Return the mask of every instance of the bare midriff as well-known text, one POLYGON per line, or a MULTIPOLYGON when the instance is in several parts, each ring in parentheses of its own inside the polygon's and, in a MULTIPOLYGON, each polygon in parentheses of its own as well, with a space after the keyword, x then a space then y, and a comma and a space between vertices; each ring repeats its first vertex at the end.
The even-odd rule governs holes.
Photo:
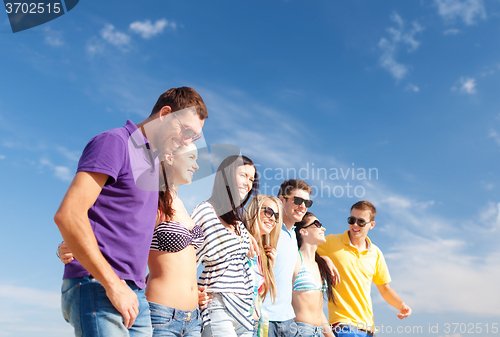
POLYGON ((146 296, 148 301, 174 308, 184 310, 194 310, 198 305, 197 271, 196 264, 196 256, 194 247, 190 245, 184 249, 178 252, 167 252, 151 250, 148 263, 149 269, 149 275, 146 290, 146 296))

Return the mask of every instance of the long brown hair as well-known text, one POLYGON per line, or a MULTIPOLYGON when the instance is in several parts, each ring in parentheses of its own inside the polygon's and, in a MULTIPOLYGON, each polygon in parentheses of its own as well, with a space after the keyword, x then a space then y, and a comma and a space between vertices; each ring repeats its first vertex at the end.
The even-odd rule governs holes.
MULTIPOLYGON (((316 251, 315 254, 315 261, 318 265, 319 270, 320 272, 321 278, 327 282, 327 295, 329 301, 334 302, 333 289, 334 285, 334 281, 326 262, 316 251)), ((301 236, 300 231, 304 226, 308 225, 309 219, 316 216, 310 212, 306 212, 301 222, 295 222, 295 232, 299 249, 303 243, 302 234, 301 236)))
POLYGON ((243 200, 240 200, 236 184, 236 168, 243 165, 250 165, 255 168, 254 163, 247 157, 243 155, 231 155, 224 159, 218 167, 214 182, 213 191, 211 197, 207 200, 214 208, 218 217, 230 225, 236 225, 238 221, 242 221, 244 207, 252 195, 258 193, 259 184, 257 171, 255 170, 254 180, 252 187, 243 200))
POLYGON ((274 303, 277 293, 277 288, 271 263, 266 254, 264 248, 264 243, 269 242, 270 247, 277 248, 278 241, 281 230, 282 218, 282 203, 280 199, 274 196, 260 195, 256 195, 251 199, 246 208, 244 214, 243 221, 247 230, 257 241, 259 248, 259 253, 262 263, 262 269, 265 282, 262 298, 263 300, 269 292, 270 293, 272 302, 274 303), (279 215, 276 226, 272 230, 269 235, 261 235, 259 227, 259 223, 261 222, 261 207, 267 200, 271 200, 276 203, 278 209, 279 215))

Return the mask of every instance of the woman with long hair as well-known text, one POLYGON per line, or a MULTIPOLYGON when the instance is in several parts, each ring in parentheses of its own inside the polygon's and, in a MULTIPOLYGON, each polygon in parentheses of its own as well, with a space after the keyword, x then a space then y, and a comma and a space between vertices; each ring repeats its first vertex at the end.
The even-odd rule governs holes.
POLYGON ((258 195, 252 198, 245 210, 244 215, 244 224, 248 231, 255 239, 259 248, 259 254, 249 260, 252 267, 254 279, 254 304, 253 317, 259 323, 255 325, 254 336, 261 337, 267 337, 268 333, 268 318, 262 307, 262 303, 268 294, 273 304, 277 294, 276 283, 274 277, 273 270, 277 255, 276 250, 280 233, 280 226, 282 222, 282 203, 280 199, 274 196, 258 195))
POLYGON ((307 212, 304 216, 301 222, 295 223, 295 231, 299 249, 296 267, 294 271, 293 280, 292 304, 296 316, 295 321, 298 330, 297 335, 302 337, 321 336, 322 331, 325 336, 333 337, 333 333, 329 327, 328 321, 323 311, 323 304, 324 294, 326 294, 329 301, 334 301, 333 294, 334 279, 326 262, 316 251, 318 245, 326 241, 324 234, 325 229, 313 213, 307 212))
POLYGON ((253 336, 254 322, 251 313, 253 305, 253 282, 250 265, 246 262, 250 244, 250 236, 242 222, 243 210, 245 205, 252 195, 258 191, 258 176, 254 164, 248 157, 241 155, 232 155, 223 160, 216 173, 212 195, 208 200, 199 204, 192 213, 192 218, 203 230, 205 240, 202 246, 197 250, 197 262, 204 265, 203 271, 199 278, 198 285, 207 293, 211 295, 211 300, 206 307, 202 309, 202 335, 206 337, 211 336, 223 337, 238 336, 253 336))

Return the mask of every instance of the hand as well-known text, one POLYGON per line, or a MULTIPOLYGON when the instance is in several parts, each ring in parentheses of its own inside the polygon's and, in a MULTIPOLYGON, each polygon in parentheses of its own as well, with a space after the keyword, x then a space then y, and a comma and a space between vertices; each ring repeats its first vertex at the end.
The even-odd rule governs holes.
POLYGON ((62 241, 59 245, 58 247, 57 254, 56 254, 60 259, 62 263, 67 264, 74 260, 74 256, 73 255, 69 249, 64 241, 62 241))
POLYGON ((266 255, 269 259, 272 265, 274 265, 275 262, 277 257, 277 252, 276 248, 274 248, 268 245, 264 245, 264 248, 266 255))
POLYGON ((113 305, 123 316, 124 324, 127 329, 131 328, 139 312, 139 303, 138 298, 135 292, 131 290, 124 280, 120 280, 116 288, 112 290, 106 290, 106 294, 110 301, 113 305))
POLYGON ((200 286, 198 289, 199 305, 199 309, 203 309, 206 308, 206 307, 213 297, 213 295, 209 293, 205 292, 205 291, 207 287, 203 286, 200 286))
POLYGON ((401 307, 400 305, 399 311, 397 315, 397 316, 399 319, 403 319, 408 317, 411 315, 412 311, 410 307, 408 306, 403 302, 402 301, 401 307))

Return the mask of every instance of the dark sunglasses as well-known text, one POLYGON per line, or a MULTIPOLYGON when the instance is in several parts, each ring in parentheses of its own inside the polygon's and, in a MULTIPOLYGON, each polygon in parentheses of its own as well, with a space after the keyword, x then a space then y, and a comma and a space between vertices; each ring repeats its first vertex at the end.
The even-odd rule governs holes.
POLYGON ((178 118, 175 112, 173 112, 174 115, 180 124, 182 129, 180 134, 184 141, 185 140, 192 140, 193 142, 201 138, 201 135, 195 132, 192 128, 188 127, 185 127, 181 121, 178 118))
POLYGON ((275 221, 276 222, 278 222, 279 216, 279 212, 275 212, 271 207, 261 207, 262 210, 264 210, 264 215, 268 218, 272 218, 274 215, 275 221))
POLYGON ((312 206, 313 202, 312 200, 304 199, 300 197, 296 196, 283 195, 283 196, 285 199, 289 199, 293 198, 294 200, 294 204, 296 205, 300 205, 303 203, 304 203, 306 208, 310 208, 312 206))
POLYGON ((373 222, 371 221, 366 222, 364 219, 358 218, 356 218, 351 216, 347 218, 347 221, 349 225, 352 225, 356 223, 360 227, 365 227, 367 223, 373 222))
POLYGON ((315 220, 310 224, 302 228, 307 228, 314 225, 317 228, 322 228, 323 226, 320 221, 316 219, 317 220, 315 220))

